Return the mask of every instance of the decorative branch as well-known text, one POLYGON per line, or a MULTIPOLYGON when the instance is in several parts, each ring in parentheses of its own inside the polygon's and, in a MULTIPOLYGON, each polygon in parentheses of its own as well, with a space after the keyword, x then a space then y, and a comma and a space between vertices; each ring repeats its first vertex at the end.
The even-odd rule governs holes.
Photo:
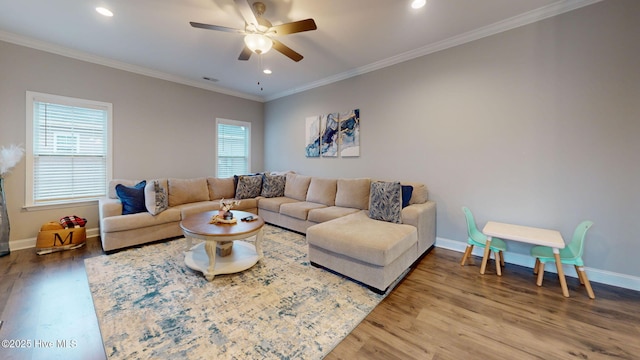
POLYGON ((11 145, 7 148, 8 147, 4 147, 0 148, 0 177, 2 177, 6 174, 8 174, 13 167, 20 161, 24 153, 24 147, 16 145, 11 145))
POLYGON ((240 200, 231 199, 227 199, 225 200, 224 198, 220 200, 220 209, 225 212, 226 212, 230 210, 235 206, 239 205, 240 204, 240 200))

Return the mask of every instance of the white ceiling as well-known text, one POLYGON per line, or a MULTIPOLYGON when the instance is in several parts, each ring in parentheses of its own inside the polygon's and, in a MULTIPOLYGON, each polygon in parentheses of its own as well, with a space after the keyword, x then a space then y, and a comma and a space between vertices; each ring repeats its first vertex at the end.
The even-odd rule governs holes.
POLYGON ((249 61, 237 61, 238 56, 243 47, 242 34, 197 29, 188 25, 191 21, 243 29, 244 21, 232 0, 0 0, 0 39, 110 66, 260 101, 269 100, 380 68, 545 18, 599 1, 598 0, 427 0, 426 6, 418 10, 411 9, 409 0, 260 0, 268 6, 264 16, 275 25, 310 18, 315 19, 318 30, 281 36, 279 40, 305 57, 297 63, 273 50, 262 56, 262 65, 273 70, 273 75, 263 75, 260 68, 260 56, 253 55, 249 61), (95 12, 96 6, 106 6, 116 14, 110 19, 95 12), (216 78, 217 82, 205 81, 203 77, 216 78))

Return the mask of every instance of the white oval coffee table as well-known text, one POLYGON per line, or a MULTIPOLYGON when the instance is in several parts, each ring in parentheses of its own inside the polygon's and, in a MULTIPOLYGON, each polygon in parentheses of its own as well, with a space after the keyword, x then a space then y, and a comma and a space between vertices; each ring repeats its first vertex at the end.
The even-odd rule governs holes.
POLYGON ((191 269, 202 272, 208 281, 212 281, 215 275, 241 272, 255 265, 263 256, 261 244, 263 235, 264 220, 256 215, 248 212, 240 211, 231 211, 238 220, 236 224, 209 224, 211 218, 219 211, 210 211, 187 216, 180 224, 184 234, 188 241, 188 246, 185 252, 185 264, 191 269), (247 222, 239 220, 247 216, 254 216, 257 220, 247 222), (242 240, 255 236, 255 245, 242 240), (192 239, 197 239, 205 241, 191 247, 192 239))

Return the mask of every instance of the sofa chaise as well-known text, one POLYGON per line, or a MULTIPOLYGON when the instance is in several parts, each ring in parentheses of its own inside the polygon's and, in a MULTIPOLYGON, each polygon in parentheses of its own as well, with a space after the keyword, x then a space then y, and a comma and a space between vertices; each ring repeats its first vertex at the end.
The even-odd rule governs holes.
POLYGON ((324 267, 365 284, 379 292, 383 292, 435 244, 436 204, 428 199, 426 185, 417 183, 397 183, 396 187, 412 189, 405 200, 405 206, 399 209, 399 218, 394 221, 372 219, 370 206, 375 205, 370 192, 378 184, 391 184, 387 182, 372 181, 368 178, 346 179, 328 179, 287 173, 284 197, 260 198, 258 202, 258 214, 270 223, 306 234, 309 250, 309 259, 312 265, 324 267))

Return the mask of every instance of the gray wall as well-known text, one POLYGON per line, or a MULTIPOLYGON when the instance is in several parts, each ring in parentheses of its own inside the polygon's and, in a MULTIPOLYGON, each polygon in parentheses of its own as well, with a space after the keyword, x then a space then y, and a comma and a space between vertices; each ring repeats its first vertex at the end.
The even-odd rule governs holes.
MULTIPOLYGON (((431 199, 437 201, 437 236, 444 239, 466 241, 466 231, 461 206, 466 205, 473 211, 479 224, 494 220, 560 230, 567 243, 579 221, 589 219, 595 222, 588 235, 585 256, 587 267, 640 277, 637 255, 640 251, 640 222, 634 218, 640 213, 639 183, 640 122, 640 1, 617 0, 598 3, 565 14, 323 87, 268 102, 265 107, 265 167, 270 170, 292 169, 303 174, 331 177, 365 177, 420 181, 428 184, 431 199), (361 154, 360 158, 313 159, 304 157, 304 117, 354 108, 361 109, 361 154)), ((510 251, 528 255, 528 246, 509 242, 510 251)))
MULTIPOLYGON (((217 93, 77 60, 0 41, 0 147, 12 144, 25 144, 26 138, 25 100, 26 90, 113 103, 113 177, 142 179, 164 177, 188 177, 215 176, 215 121, 217 117, 252 122, 252 171, 263 170, 263 103, 217 93)), ((97 205, 41 211, 23 211, 25 188, 25 159, 5 179, 11 230, 11 241, 36 237, 42 223, 54 221, 65 215, 77 214, 88 218, 88 228, 98 228, 97 205)))

